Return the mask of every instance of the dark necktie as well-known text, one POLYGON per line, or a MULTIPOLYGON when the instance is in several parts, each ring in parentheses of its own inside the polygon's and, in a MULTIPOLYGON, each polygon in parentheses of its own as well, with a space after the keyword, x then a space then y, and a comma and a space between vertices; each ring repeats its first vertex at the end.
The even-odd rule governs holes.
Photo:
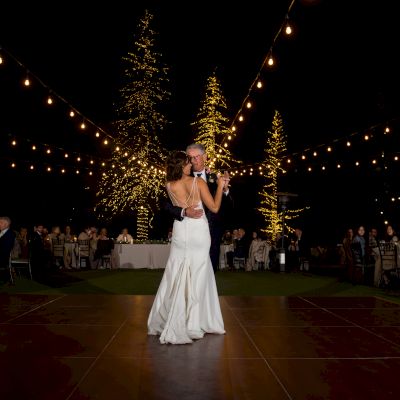
POLYGON ((202 177, 202 173, 197 173, 198 178, 199 177, 202 177))

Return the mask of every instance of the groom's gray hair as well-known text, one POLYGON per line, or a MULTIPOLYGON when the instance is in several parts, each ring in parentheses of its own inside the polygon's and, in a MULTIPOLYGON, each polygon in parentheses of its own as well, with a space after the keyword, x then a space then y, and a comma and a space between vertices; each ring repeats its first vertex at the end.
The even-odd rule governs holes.
POLYGON ((189 145, 188 145, 186 149, 186 153, 187 152, 191 149, 193 149, 198 150, 201 154, 205 154, 206 153, 205 148, 202 144, 198 143, 193 143, 189 145))

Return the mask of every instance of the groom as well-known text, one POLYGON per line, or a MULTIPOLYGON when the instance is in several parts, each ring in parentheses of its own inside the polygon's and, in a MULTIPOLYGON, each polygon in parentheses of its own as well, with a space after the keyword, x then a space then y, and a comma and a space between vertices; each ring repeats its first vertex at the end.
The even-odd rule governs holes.
MULTIPOLYGON (((218 213, 213 213, 204 206, 207 219, 209 224, 211 240, 210 256, 214 272, 218 270, 220 250, 220 244, 224 230, 224 222, 223 215, 229 208, 233 207, 233 201, 229 191, 229 175, 225 171, 226 184, 224 188, 224 193, 220 210, 218 213)), ((193 176, 199 176, 207 182, 210 192, 214 197, 217 187, 217 176, 205 167, 207 156, 203 144, 193 143, 186 147, 186 152, 192 165, 192 172, 193 176)), ((197 209, 193 206, 183 209, 168 203, 166 207, 169 212, 173 215, 176 220, 181 220, 185 217, 194 218, 199 218, 203 215, 203 210, 197 209)))

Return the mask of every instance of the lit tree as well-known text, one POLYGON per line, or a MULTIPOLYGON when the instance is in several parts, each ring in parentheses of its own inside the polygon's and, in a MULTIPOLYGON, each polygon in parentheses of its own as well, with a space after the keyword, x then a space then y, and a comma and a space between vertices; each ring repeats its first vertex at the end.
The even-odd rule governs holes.
POLYGON ((265 158, 261 165, 262 172, 264 170, 265 183, 261 192, 259 193, 261 197, 260 206, 257 210, 262 213, 265 220, 266 226, 263 230, 274 244, 278 236, 282 231, 282 225, 284 222, 287 229, 292 230, 283 220, 283 212, 285 221, 293 220, 299 217, 301 213, 310 207, 295 209, 287 209, 280 212, 278 208, 278 182, 279 174, 287 172, 282 167, 282 161, 286 148, 286 136, 284 133, 282 117, 276 109, 272 123, 272 127, 267 136, 265 146, 265 158))
POLYGON ((225 116, 227 112, 227 108, 226 101, 223 95, 220 83, 215 72, 207 79, 204 96, 200 106, 200 108, 196 117, 196 121, 191 124, 195 128, 197 133, 195 138, 195 142, 203 144, 206 150, 210 166, 215 166, 216 163, 221 166, 229 166, 232 159, 231 152, 221 144, 224 137, 230 133, 229 123, 229 119, 225 116))
POLYGON ((153 17, 147 10, 139 23, 132 50, 123 58, 124 68, 124 82, 119 92, 120 96, 119 103, 116 110, 119 118, 115 123, 117 133, 116 142, 109 168, 103 172, 98 192, 99 208, 103 214, 114 215, 121 213, 137 211, 137 239, 147 239, 151 217, 159 206, 160 197, 165 195, 164 187, 164 177, 161 167, 164 163, 166 151, 161 144, 160 135, 167 122, 165 117, 160 110, 170 94, 166 89, 168 83, 167 68, 161 64, 161 55, 155 51, 155 33, 150 27, 153 17))
POLYGON ((284 133, 282 117, 278 111, 275 111, 271 130, 268 132, 265 145, 265 158, 261 165, 262 170, 264 171, 265 183, 261 192, 259 193, 261 197, 260 206, 258 209, 263 215, 265 220, 266 226, 263 230, 274 243, 278 235, 282 229, 282 225, 281 216, 278 209, 278 175, 285 172, 281 166, 284 153, 286 150, 286 137, 284 133))

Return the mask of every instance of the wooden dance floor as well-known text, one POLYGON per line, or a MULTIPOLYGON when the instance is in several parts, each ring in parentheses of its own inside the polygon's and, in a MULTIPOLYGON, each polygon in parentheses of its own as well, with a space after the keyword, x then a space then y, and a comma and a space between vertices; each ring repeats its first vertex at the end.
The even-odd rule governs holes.
POLYGON ((231 399, 400 399, 400 306, 377 298, 302 297, 220 297, 227 335, 210 335, 190 345, 160 345, 157 338, 146 335, 146 320, 154 296, 80 295, 0 295, 0 398, 5 400, 112 399, 220 400, 231 399))

